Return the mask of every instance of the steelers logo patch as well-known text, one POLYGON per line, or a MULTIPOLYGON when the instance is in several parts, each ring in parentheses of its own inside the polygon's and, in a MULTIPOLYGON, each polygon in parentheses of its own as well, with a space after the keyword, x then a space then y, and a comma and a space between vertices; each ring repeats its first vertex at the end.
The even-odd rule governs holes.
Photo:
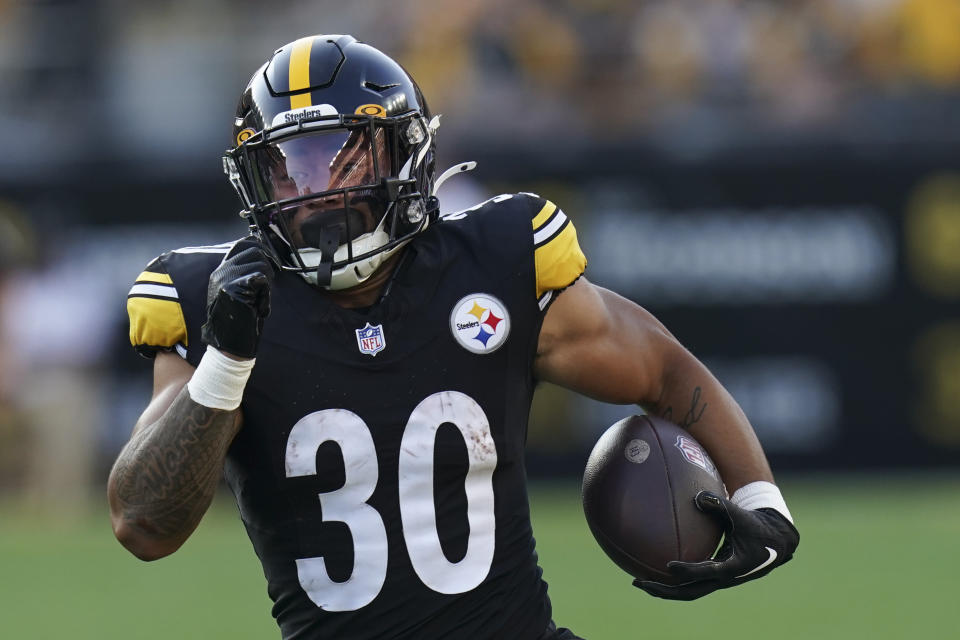
POLYGON ((496 298, 488 294, 477 293, 465 296, 454 306, 450 319, 451 331, 457 342, 467 350, 477 354, 486 354, 497 350, 507 339, 510 329, 510 319, 505 305, 496 298))

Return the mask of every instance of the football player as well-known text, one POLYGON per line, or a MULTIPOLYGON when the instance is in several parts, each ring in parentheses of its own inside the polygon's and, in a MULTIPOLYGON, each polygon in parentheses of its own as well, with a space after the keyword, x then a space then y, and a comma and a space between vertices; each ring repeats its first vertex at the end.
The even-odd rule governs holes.
POLYGON ((538 380, 550 381, 610 403, 635 403, 680 422, 709 450, 733 496, 698 496, 699 505, 727 523, 727 545, 713 561, 674 567, 683 586, 637 583, 657 597, 690 599, 764 575, 790 558, 799 538, 745 414, 714 378, 648 311, 582 277, 586 264, 573 224, 555 204, 529 192, 499 196, 460 213, 439 217, 434 164, 437 126, 416 83, 393 59, 347 35, 305 37, 280 48, 253 76, 241 97, 224 166, 252 228, 250 237, 220 245, 177 249, 157 257, 138 277, 129 294, 130 338, 137 351, 154 360, 154 394, 113 468, 108 487, 113 527, 119 541, 140 559, 153 560, 174 552, 195 530, 224 474, 265 574, 275 617, 285 639, 500 638, 523 640, 577 638, 555 626, 531 531, 524 468, 524 448, 531 397, 538 380))

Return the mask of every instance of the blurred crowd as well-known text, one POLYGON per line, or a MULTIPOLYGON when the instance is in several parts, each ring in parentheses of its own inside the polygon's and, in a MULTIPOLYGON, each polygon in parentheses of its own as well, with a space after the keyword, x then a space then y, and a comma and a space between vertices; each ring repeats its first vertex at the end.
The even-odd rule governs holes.
POLYGON ((688 121, 705 111, 723 113, 759 124, 794 127, 819 124, 843 117, 845 110, 871 101, 960 91, 960 4, 953 0, 799 0, 791 3, 760 0, 542 0, 519 2, 504 0, 466 0, 454 12, 440 13, 432 0, 414 1, 415 16, 404 23, 398 43, 402 59, 409 63, 437 105, 461 116, 466 112, 477 118, 492 111, 516 114, 518 130, 556 133, 558 126, 577 129, 594 136, 623 136, 622 124, 641 134, 666 124, 688 121), (418 26, 433 12, 443 16, 439 28, 427 32, 418 26))
POLYGON ((463 0, 454 4, 438 0, 354 0, 294 0, 281 5, 243 0, 175 0, 163 3, 122 2, 118 0, 5 0, 0 3, 0 126, 27 143, 22 151, 41 163, 45 153, 66 159, 97 153, 112 159, 142 158, 148 147, 174 171, 222 150, 237 96, 250 74, 278 45, 309 33, 352 33, 402 60, 420 81, 435 111, 446 114, 446 144, 555 140, 656 138, 666 145, 686 137, 751 139, 760 131, 848 133, 852 125, 865 136, 889 135, 890 129, 929 138, 925 128, 938 113, 954 114, 960 97, 960 2, 948 0, 463 0))

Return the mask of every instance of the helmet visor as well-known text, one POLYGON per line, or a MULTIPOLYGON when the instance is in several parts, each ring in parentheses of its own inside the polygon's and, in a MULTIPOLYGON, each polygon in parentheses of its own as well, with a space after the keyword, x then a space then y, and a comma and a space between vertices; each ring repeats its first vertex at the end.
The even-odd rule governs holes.
POLYGON ((282 202, 317 194, 364 186, 373 188, 379 185, 381 177, 393 174, 383 127, 374 126, 371 138, 371 127, 367 124, 353 128, 340 128, 317 132, 269 144, 253 153, 253 158, 260 189, 266 201, 282 202))

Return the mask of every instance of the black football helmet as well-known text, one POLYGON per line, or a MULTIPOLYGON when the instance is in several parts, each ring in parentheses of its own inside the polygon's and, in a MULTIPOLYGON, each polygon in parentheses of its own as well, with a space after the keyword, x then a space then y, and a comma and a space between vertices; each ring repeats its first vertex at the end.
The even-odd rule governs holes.
POLYGON ((242 213, 281 269, 301 273, 309 282, 331 289, 345 289, 365 281, 391 255, 438 217, 439 206, 432 194, 434 177, 435 134, 440 118, 432 119, 421 91, 407 72, 395 61, 378 50, 346 35, 318 35, 302 38, 282 47, 254 74, 241 97, 233 127, 233 147, 224 153, 224 169, 243 203, 242 213))

